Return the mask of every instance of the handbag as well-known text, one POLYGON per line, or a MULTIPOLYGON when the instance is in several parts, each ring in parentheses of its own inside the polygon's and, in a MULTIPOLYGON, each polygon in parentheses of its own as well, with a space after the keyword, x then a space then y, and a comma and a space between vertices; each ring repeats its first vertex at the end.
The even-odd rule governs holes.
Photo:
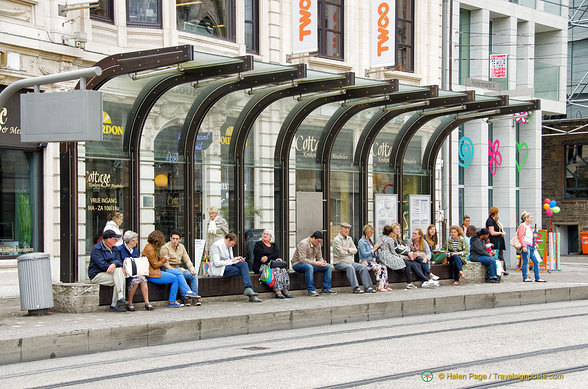
POLYGON ((275 268, 287 269, 287 265, 285 261, 271 260, 269 263, 270 268, 274 269, 275 268))
POLYGON ((522 246, 519 239, 517 234, 516 233, 510 241, 510 245, 516 249, 516 250, 520 250, 522 247, 522 246))
POLYGON ((124 260, 123 264, 123 268, 126 274, 126 277, 145 276, 149 276, 149 262, 147 257, 141 257, 135 258, 129 257, 124 260))
POLYGON ((272 269, 268 266, 264 264, 264 265, 261 266, 260 271, 260 282, 262 282, 266 284, 270 287, 274 287, 273 286, 275 282, 274 273, 272 269))

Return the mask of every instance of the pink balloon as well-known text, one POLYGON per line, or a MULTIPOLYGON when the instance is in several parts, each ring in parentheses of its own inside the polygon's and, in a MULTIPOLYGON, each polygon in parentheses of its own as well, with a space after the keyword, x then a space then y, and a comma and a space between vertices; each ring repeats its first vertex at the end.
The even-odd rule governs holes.
POLYGON ((551 200, 549 199, 545 199, 544 202, 546 204, 550 204, 551 200))
POLYGON ((546 210, 547 217, 548 216, 552 216, 554 212, 553 211, 552 209, 550 209, 546 210))

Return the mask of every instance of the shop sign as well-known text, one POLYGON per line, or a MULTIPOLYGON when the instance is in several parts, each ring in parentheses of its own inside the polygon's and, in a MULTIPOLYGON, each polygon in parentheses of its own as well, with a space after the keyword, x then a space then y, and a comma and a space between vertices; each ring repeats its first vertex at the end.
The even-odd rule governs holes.
POLYGON ((490 56, 490 78, 507 78, 507 54, 495 54, 490 56))
POLYGON ((205 150, 210 146, 212 142, 213 136, 212 132, 206 132, 204 133, 199 133, 198 132, 195 146, 195 150, 197 151, 201 151, 205 150))
POLYGON ((395 22, 396 18, 395 16, 396 2, 393 0, 372 0, 371 31, 370 43, 371 49, 371 63, 372 67, 387 66, 391 66, 395 65, 395 22))
POLYGON ((108 113, 104 111, 103 114, 103 120, 102 131, 104 135, 111 135, 122 136, 123 134, 124 129, 122 125, 114 125, 112 124, 112 120, 109 114, 108 113))
POLYGON ((295 26, 292 30, 293 37, 292 53, 304 53, 318 51, 318 8, 317 6, 318 0, 292 0, 292 26, 295 26))
POLYGON ((4 107, 0 107, 0 145, 7 146, 18 146, 29 145, 32 147, 36 147, 37 143, 25 143, 21 142, 20 113, 20 95, 28 91, 22 91, 11 96, 4 107))

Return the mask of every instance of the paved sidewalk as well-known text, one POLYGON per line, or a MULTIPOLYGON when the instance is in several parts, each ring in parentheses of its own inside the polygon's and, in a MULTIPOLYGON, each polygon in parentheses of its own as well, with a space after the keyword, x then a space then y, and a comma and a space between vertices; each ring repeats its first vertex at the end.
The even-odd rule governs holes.
POLYGON ((80 314, 54 313, 43 316, 28 316, 20 310, 20 300, 13 298, 0 298, 0 364, 4 364, 128 348, 177 342, 187 339, 202 339, 275 330, 406 316, 539 303, 588 299, 588 256, 564 257, 560 271, 542 275, 548 283, 523 283, 520 272, 514 271, 499 284, 465 284, 455 287, 446 281, 437 289, 396 290, 386 293, 355 295, 347 288, 343 288, 338 295, 312 298, 301 292, 295 292, 296 299, 279 300, 268 294, 262 295, 263 304, 248 303, 245 297, 235 300, 204 299, 202 306, 173 309, 158 305, 154 311, 148 312, 137 304, 138 312, 114 313, 106 311, 80 314))

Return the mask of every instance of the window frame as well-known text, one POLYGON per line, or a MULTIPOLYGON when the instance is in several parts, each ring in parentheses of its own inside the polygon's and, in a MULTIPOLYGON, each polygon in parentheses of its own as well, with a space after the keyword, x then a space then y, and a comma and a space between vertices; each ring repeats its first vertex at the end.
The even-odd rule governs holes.
POLYGON ((401 71, 410 73, 414 73, 415 69, 415 65, 414 60, 415 57, 414 52, 415 51, 414 44, 414 39, 415 35, 414 31, 415 17, 415 13, 414 0, 398 0, 396 3, 396 47, 395 60, 397 69, 401 71), (410 24, 410 40, 411 44, 401 44, 399 36, 399 22, 404 22, 410 24), (401 49, 408 48, 410 49, 410 63, 412 67, 408 69, 404 67, 400 60, 401 56, 399 54, 401 49), (410 19, 404 19, 399 17, 399 11, 401 3, 410 3, 410 19))
POLYGON ((156 23, 140 22, 133 22, 129 20, 129 0, 125 0, 126 12, 126 26, 130 27, 149 28, 160 29, 162 28, 162 0, 156 0, 157 4, 158 14, 158 19, 156 23))
POLYGON ((318 21, 317 25, 318 33, 318 57, 341 61, 344 61, 345 54, 344 51, 344 12, 345 0, 318 0, 318 21), (326 9, 327 5, 333 6, 339 8, 340 13, 339 20, 339 30, 329 29, 324 25, 326 9), (332 56, 327 54, 327 33, 330 32, 339 34, 340 40, 339 44, 340 48, 339 56, 332 56))
POLYGON ((114 0, 101 0, 104 1, 104 8, 90 8, 90 19, 96 21, 104 22, 105 23, 114 24, 114 0), (92 13, 93 10, 97 10, 100 9, 104 9, 106 16, 96 15, 92 13))
MULTIPOLYGON (((227 16, 228 20, 227 29, 227 37, 202 34, 195 32, 179 28, 176 21, 175 25, 176 31, 199 36, 206 37, 214 39, 218 39, 229 42, 236 42, 236 0, 227 0, 227 16)), ((252 0, 258 5, 258 0, 252 0)), ((174 15, 177 15, 175 8, 174 9, 174 15)), ((258 14, 256 16, 258 21, 259 19, 258 14)), ((174 7, 176 6, 174 3, 174 7)))
MULTIPOLYGON (((251 48, 248 47, 245 39, 246 53, 259 54, 259 26, 260 22, 259 17, 259 0, 245 0, 246 2, 250 1, 253 8, 253 19, 251 20, 244 18, 244 26, 248 25, 248 24, 252 25, 253 45, 251 48)), ((247 34, 244 28, 244 38, 247 34)), ((232 2, 232 3, 234 7, 234 2, 232 2)))
POLYGON ((568 169, 569 162, 568 157, 568 150, 571 148, 575 148, 572 155, 574 155, 579 158, 584 162, 585 166, 581 174, 585 174, 586 169, 588 169, 588 157, 578 156, 577 153, 577 148, 580 147, 584 148, 584 147, 588 148, 588 143, 565 143, 564 146, 564 156, 563 160, 564 164, 563 169, 563 191, 565 200, 584 200, 588 199, 588 191, 588 187, 578 187, 578 180, 574 174, 568 169), (568 187, 567 182, 567 173, 569 172, 574 175, 574 179, 576 183, 575 187, 568 187), (572 196, 570 192, 586 192, 587 194, 584 196, 572 196))

